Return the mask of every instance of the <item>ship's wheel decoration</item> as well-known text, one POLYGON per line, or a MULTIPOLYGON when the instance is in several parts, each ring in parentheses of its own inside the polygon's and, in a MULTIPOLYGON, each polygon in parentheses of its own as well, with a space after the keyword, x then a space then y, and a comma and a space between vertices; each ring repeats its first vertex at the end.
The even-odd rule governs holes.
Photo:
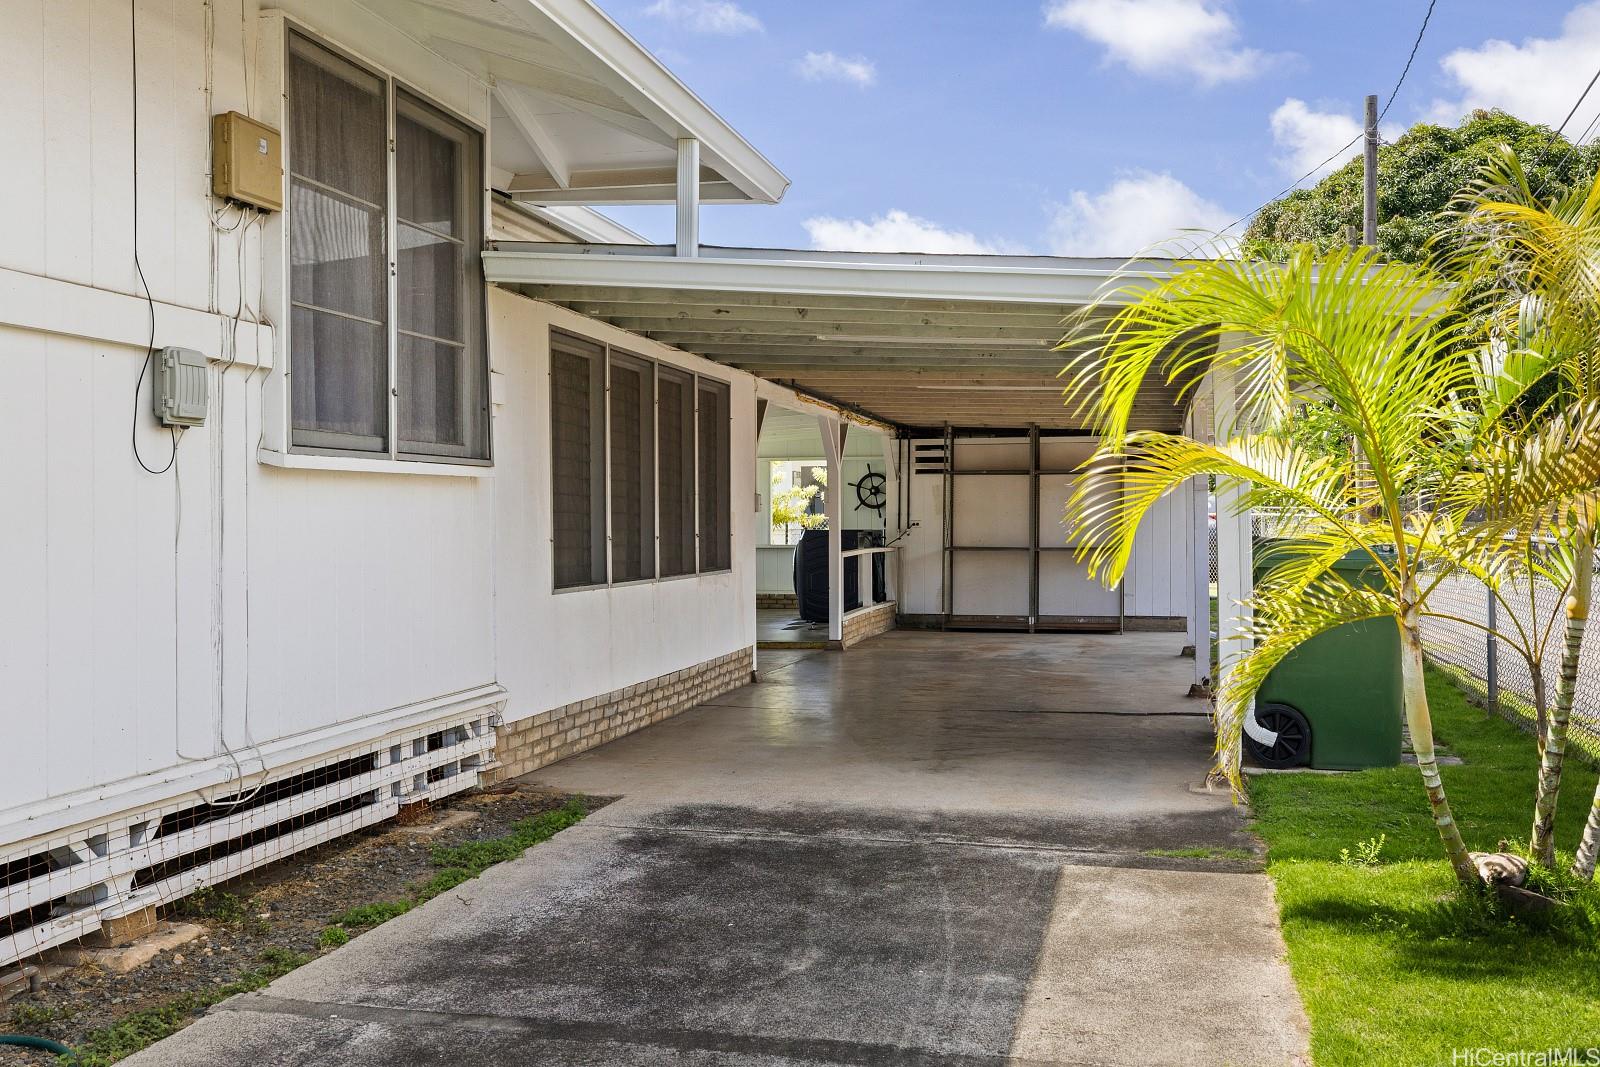
POLYGON ((886 477, 884 473, 873 472, 869 466, 867 471, 857 483, 852 483, 856 493, 859 508, 873 510, 881 514, 886 506, 886 477))

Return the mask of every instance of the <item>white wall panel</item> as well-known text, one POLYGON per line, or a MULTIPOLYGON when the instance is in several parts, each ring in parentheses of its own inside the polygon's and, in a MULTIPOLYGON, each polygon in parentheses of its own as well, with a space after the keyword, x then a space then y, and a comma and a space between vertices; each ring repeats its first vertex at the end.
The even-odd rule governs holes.
POLYGON ((510 691, 507 718, 526 717, 569 702, 651 678, 755 644, 756 547, 754 390, 751 378, 550 305, 491 288, 489 301, 491 342, 496 371, 503 376, 505 404, 497 410, 495 475, 497 558, 495 610, 499 681, 510 691), (553 591, 549 439, 549 330, 551 325, 732 383, 732 571, 597 589, 553 591))
POLYGON ((956 552, 953 567, 954 600, 952 610, 955 615, 1001 615, 1026 617, 1028 610, 1028 553, 1024 551, 1010 552, 956 552))
POLYGON ((5 145, 6 165, 0 167, 0 266, 39 274, 44 270, 46 230, 45 193, 46 167, 44 146, 45 108, 44 104, 45 24, 56 13, 54 0, 8 0, 0 29, 0 78, 4 88, 0 110, 0 144, 5 145))

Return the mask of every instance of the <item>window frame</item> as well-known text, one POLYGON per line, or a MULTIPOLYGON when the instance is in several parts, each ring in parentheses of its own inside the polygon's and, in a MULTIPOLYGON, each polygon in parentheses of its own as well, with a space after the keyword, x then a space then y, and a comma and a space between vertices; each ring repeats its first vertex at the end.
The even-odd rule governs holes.
POLYGON ((463 289, 463 298, 476 301, 476 315, 463 317, 463 324, 475 330, 478 350, 472 371, 479 378, 477 389, 482 401, 481 456, 408 451, 401 448, 399 400, 400 342, 399 308, 398 103, 401 92, 457 124, 478 140, 477 186, 463 184, 477 232, 462 239, 464 249, 483 251, 489 230, 489 127, 441 101, 383 65, 341 46, 299 21, 285 18, 282 36, 283 137, 281 150, 285 199, 283 237, 285 304, 291 319, 295 305, 292 280, 293 230, 289 192, 294 178, 290 125, 295 101, 289 85, 294 41, 297 36, 384 83, 386 198, 383 226, 386 245, 383 267, 386 273, 384 289, 386 361, 385 449, 363 450, 311 443, 297 439, 303 434, 316 435, 324 431, 295 429, 293 376, 294 348, 291 328, 284 331, 284 451, 289 455, 351 459, 404 470, 406 465, 485 468, 494 466, 493 408, 487 289, 481 273, 481 259, 463 289), (467 292, 476 286, 476 298, 467 292))
POLYGON ((733 572, 735 515, 733 488, 733 381, 701 373, 680 364, 641 354, 637 349, 620 346, 552 324, 547 335, 549 397, 545 406, 551 447, 547 468, 550 476, 549 510, 551 558, 551 589, 555 595, 694 579, 733 572), (601 504, 604 511, 605 581, 563 585, 556 581, 555 422, 554 418, 556 337, 567 337, 581 346, 599 347, 604 373, 602 455, 599 461, 603 477, 601 504), (650 465, 654 553, 651 576, 618 580, 615 576, 613 522, 611 370, 614 356, 650 368, 652 448, 650 465), (690 400, 689 425, 693 433, 692 466, 686 477, 690 490, 686 517, 694 532, 693 568, 680 574, 662 575, 661 557, 663 496, 661 491, 662 429, 660 390, 663 368, 676 377, 686 378, 690 400), (728 500, 729 565, 712 568, 704 567, 700 515, 700 478, 703 462, 698 440, 701 382, 712 383, 724 390, 727 401, 728 464, 725 472, 728 500))

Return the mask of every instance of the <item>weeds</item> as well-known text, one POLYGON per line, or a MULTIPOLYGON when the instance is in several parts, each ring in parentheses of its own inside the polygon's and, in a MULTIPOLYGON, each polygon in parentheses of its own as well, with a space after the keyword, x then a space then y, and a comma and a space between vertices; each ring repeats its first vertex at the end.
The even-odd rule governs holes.
POLYGON ((307 957, 284 949, 270 948, 261 953, 258 966, 246 972, 233 982, 210 990, 182 995, 158 1006, 130 1013, 110 1026, 93 1031, 68 1054, 61 1058, 63 1063, 75 1067, 106 1067, 183 1028, 193 1017, 228 997, 257 990, 307 962, 307 957))
MULTIPOLYGON (((518 856, 528 848, 581 821, 587 811, 583 798, 573 798, 562 807, 517 822, 508 835, 433 849, 430 859, 437 871, 430 879, 413 887, 407 897, 354 907, 334 917, 318 936, 317 945, 325 950, 348 943, 353 933, 377 926, 482 873, 486 868, 518 856)), ((159 1005, 130 1013, 111 1025, 91 1032, 59 1061, 69 1067, 106 1067, 176 1032, 205 1010, 227 998, 259 989, 309 961, 306 956, 279 948, 268 948, 259 955, 257 965, 226 985, 175 997, 159 1005)), ((233 893, 204 888, 187 897, 179 907, 181 913, 233 926, 249 926, 254 918, 247 900, 233 893)), ((19 1005, 10 1012, 13 1026, 36 1030, 64 1017, 63 1009, 41 1005, 19 1005)))
POLYGON ((30 1033, 45 1031, 55 1022, 64 1020, 72 1014, 71 1010, 64 1006, 29 1003, 19 1003, 10 1010, 10 1025, 19 1032, 30 1033))
MULTIPOLYGON (((529 848, 580 822, 587 812, 583 797, 573 797, 561 807, 516 822, 509 834, 447 846, 436 846, 431 852, 431 861, 438 870, 431 878, 412 887, 409 897, 360 906, 333 917, 329 930, 338 928, 346 934, 377 926, 410 910, 415 907, 476 877, 492 866, 518 857, 529 848)), ((330 936, 326 929, 323 938, 330 936)))
POLYGON ((330 925, 324 928, 320 933, 318 939, 318 946, 324 949, 336 948, 345 944, 350 940, 350 935, 343 927, 330 925))
POLYGON ((1348 848, 1340 848, 1339 861, 1342 865, 1350 867, 1376 867, 1381 861, 1381 854, 1387 839, 1385 834, 1381 833, 1376 836, 1357 843, 1353 852, 1348 848))
POLYGON ((410 910, 416 904, 408 899, 376 902, 350 909, 333 917, 330 921, 330 925, 336 927, 361 929, 379 925, 410 910))
POLYGON ((206 918, 228 925, 242 925, 248 914, 247 901, 234 893, 218 890, 212 887, 202 887, 181 900, 177 908, 179 915, 206 918))

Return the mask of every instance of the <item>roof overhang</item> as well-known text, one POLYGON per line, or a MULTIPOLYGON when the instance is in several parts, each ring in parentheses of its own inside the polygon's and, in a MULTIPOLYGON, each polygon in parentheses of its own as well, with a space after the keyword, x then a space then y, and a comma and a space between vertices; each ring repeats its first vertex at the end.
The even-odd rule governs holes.
MULTIPOLYGON (((937 427, 1087 429, 1077 413, 1062 404, 1057 376, 1068 357, 1058 350, 1067 318, 1095 300, 1131 300, 1131 288, 1169 276, 1180 267, 1170 261, 1140 262, 1039 257, 842 253, 707 247, 699 257, 680 257, 660 246, 535 245, 503 242, 483 255, 486 279, 909 430, 937 427)), ((1152 380, 1140 397, 1136 424, 1159 429, 1180 429, 1179 386, 1152 380)))
POLYGON ((771 162, 590 0, 386 0, 371 8, 380 16, 492 86, 491 151, 495 186, 520 200, 540 204, 604 204, 672 202, 676 196, 676 144, 682 138, 700 142, 702 201, 776 203, 790 182, 771 162))

